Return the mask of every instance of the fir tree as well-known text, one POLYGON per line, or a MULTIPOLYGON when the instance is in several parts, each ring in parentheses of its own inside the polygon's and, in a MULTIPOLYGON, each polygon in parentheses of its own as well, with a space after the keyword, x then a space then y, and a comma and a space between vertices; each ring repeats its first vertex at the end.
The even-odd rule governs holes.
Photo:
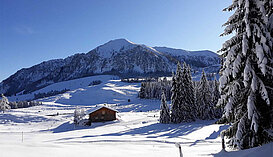
POLYGON ((196 113, 196 109, 194 101, 194 89, 192 81, 191 71, 190 66, 186 66, 188 65, 184 62, 183 66, 183 70, 181 90, 181 97, 180 99, 181 103, 181 107, 180 107, 182 115, 181 115, 184 122, 188 122, 195 121, 196 113))
POLYGON ((185 63, 184 62, 183 71, 180 64, 178 62, 176 74, 173 78, 172 91, 172 107, 171 120, 173 123, 190 122, 195 120, 195 111, 192 82, 190 77, 189 70, 185 63))
POLYGON ((201 79, 197 88, 197 102, 198 118, 205 120, 208 119, 214 119, 215 117, 214 107, 212 101, 209 84, 205 74, 204 70, 203 70, 201 79))
POLYGON ((139 98, 146 98, 145 93, 145 83, 143 82, 142 81, 140 90, 139 94, 139 98))
POLYGON ((217 106, 218 101, 220 97, 219 86, 219 84, 215 76, 213 83, 212 81, 212 103, 215 109, 215 116, 216 118, 220 118, 222 116, 223 110, 223 106, 217 106))
POLYGON ((160 113, 160 123, 169 123, 170 121, 170 110, 168 105, 166 101, 166 98, 164 92, 162 92, 161 100, 160 113))
POLYGON ((223 55, 226 59, 221 70, 220 87, 221 98, 218 102, 218 106, 225 106, 224 117, 227 121, 232 123, 232 126, 224 134, 230 138, 230 145, 243 149, 254 147, 273 140, 273 137, 268 133, 271 128, 272 130, 272 104, 268 95, 268 93, 272 92, 272 75, 273 71, 272 62, 272 45, 270 32, 267 26, 268 18, 265 6, 262 0, 234 0, 231 6, 223 10, 230 11, 235 10, 234 14, 229 19, 224 25, 226 27, 224 33, 221 35, 235 34, 232 38, 224 43, 222 49, 223 55))
POLYGON ((172 90, 171 88, 172 93, 171 100, 172 104, 171 113, 171 122, 175 123, 179 123, 183 121, 181 120, 180 116, 181 114, 180 111, 180 91, 182 72, 181 66, 179 62, 178 62, 177 66, 176 75, 173 74, 172 79, 172 90))
POLYGON ((269 32, 271 32, 271 37, 273 37, 273 13, 272 15, 273 11, 273 1, 271 0, 264 0, 264 5, 266 13, 266 14, 268 18, 267 27, 268 25, 269 32))

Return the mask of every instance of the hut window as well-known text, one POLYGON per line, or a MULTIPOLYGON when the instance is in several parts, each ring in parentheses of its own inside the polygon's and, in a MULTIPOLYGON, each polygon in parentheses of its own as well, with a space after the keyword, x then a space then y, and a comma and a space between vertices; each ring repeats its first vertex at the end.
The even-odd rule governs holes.
POLYGON ((98 117, 95 117, 95 119, 98 119, 98 117))
POLYGON ((104 116, 102 116, 101 119, 104 119, 104 116))
POLYGON ((105 115, 105 111, 102 111, 102 114, 105 115))

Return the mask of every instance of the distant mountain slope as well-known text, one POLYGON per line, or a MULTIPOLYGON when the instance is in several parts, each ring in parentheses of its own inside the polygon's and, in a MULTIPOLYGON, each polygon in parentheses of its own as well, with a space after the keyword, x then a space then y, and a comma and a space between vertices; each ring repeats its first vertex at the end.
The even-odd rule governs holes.
POLYGON ((199 67, 205 67, 210 66, 215 64, 219 64, 219 58, 217 54, 211 51, 206 50, 200 51, 190 51, 179 49, 170 48, 164 47, 152 47, 156 50, 166 54, 170 55, 174 58, 182 62, 184 61, 187 63, 191 64, 192 66, 199 67))
MULTIPOLYGON (((115 39, 117 40, 112 40, 94 49, 87 53, 76 54, 63 59, 52 60, 40 63, 29 68, 25 68, 18 71, 7 79, 0 83, 0 93, 4 93, 7 95, 13 95, 20 92, 23 93, 29 93, 47 86, 54 83, 89 76, 101 74, 112 74, 121 76, 149 75, 168 74, 175 70, 178 61, 190 64, 194 69, 198 69, 208 67, 219 64, 220 62, 218 55, 210 51, 188 51, 163 47, 154 47, 154 48, 141 44, 136 44, 125 39, 115 39)), ((217 72, 217 68, 211 71, 213 72, 217 72)))

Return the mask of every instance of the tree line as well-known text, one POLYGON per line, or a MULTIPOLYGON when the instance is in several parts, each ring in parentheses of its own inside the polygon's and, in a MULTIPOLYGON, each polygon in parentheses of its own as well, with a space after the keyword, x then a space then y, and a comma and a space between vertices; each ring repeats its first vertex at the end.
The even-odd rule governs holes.
POLYGON ((0 111, 4 112, 10 109, 25 108, 33 106, 41 105, 41 102, 35 101, 19 101, 9 102, 8 98, 6 97, 2 94, 1 96, 2 98, 0 100, 0 111))
POLYGON ((202 76, 200 81, 194 82, 192 79, 190 66, 184 63, 182 68, 178 62, 176 73, 172 75, 172 81, 168 81, 171 85, 170 89, 170 93, 171 107, 167 104, 166 90, 161 90, 161 95, 160 118, 160 123, 172 123, 191 122, 197 119, 207 120, 210 119, 220 118, 221 114, 222 114, 222 110, 220 106, 216 106, 219 96, 220 96, 218 88, 219 84, 217 80, 209 82, 207 79, 204 71, 202 72, 202 76))

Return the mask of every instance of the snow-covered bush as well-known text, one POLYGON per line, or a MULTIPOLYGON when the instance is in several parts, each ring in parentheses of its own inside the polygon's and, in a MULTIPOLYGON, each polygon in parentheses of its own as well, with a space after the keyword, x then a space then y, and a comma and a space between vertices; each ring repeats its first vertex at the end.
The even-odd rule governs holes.
POLYGON ((5 97, 2 93, 1 97, 2 95, 2 99, 0 101, 0 112, 1 110, 4 114, 5 111, 10 109, 9 102, 7 98, 8 97, 5 97))
POLYGON ((74 123, 77 125, 79 125, 81 120, 85 117, 86 114, 85 113, 84 109, 79 109, 77 106, 76 109, 74 111, 74 123))

